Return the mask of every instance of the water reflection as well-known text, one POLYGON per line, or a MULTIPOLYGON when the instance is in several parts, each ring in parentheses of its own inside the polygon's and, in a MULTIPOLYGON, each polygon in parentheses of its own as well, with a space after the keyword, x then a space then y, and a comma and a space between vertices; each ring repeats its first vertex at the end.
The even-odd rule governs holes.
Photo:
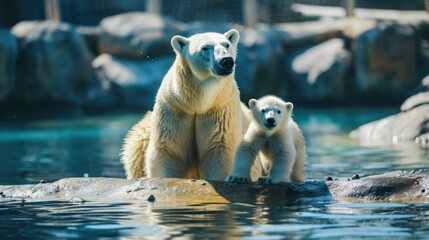
POLYGON ((297 239, 308 238, 312 239, 345 237, 352 238, 370 237, 383 238, 387 237, 400 238, 416 237, 423 238, 427 235, 429 223, 429 204, 371 203, 348 204, 340 203, 318 202, 307 205, 266 205, 224 204, 174 205, 142 203, 115 204, 97 203, 73 204, 66 202, 32 202, 22 203, 18 201, 0 202, 0 236, 13 239, 66 239, 73 238, 82 239, 135 237, 143 239, 161 239, 182 238, 203 239, 212 238, 216 239, 233 238, 258 239, 282 239, 286 238, 297 239))

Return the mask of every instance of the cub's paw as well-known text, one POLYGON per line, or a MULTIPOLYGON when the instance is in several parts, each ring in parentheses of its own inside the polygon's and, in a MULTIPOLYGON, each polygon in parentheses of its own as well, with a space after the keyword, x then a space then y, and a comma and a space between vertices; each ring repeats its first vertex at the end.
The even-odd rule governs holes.
POLYGON ((286 178, 282 178, 272 177, 267 176, 265 177, 261 177, 258 179, 258 183, 261 184, 266 185, 273 184, 277 184, 283 182, 290 182, 290 180, 286 178))
POLYGON ((233 183, 250 183, 251 181, 250 177, 246 176, 237 176, 231 175, 227 177, 225 181, 233 183))

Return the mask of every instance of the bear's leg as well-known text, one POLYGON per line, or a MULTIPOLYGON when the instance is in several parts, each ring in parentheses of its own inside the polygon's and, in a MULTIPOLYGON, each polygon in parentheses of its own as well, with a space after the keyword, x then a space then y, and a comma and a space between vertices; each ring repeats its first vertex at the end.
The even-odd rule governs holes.
POLYGON ((153 178, 153 177, 168 178, 185 178, 188 171, 187 167, 185 163, 181 158, 172 156, 168 154, 168 151, 159 148, 154 151, 148 151, 147 156, 147 169, 148 177, 153 178))
POLYGON ((195 158, 191 151, 194 151, 195 145, 193 144, 194 122, 192 117, 186 114, 176 113, 168 108, 164 107, 153 114, 153 116, 163 116, 157 118, 153 117, 152 122, 154 123, 152 129, 148 149, 146 155, 147 173, 148 177, 179 178, 186 178, 193 165, 189 160, 195 158))
POLYGON ((233 169, 229 176, 224 180, 230 182, 242 183, 246 183, 251 182, 251 169, 254 163, 255 159, 258 149, 254 149, 252 145, 244 142, 242 142, 239 146, 235 155, 234 164, 233 169))
POLYGON ((262 184, 274 184, 282 182, 290 182, 290 178, 293 168, 294 163, 296 156, 296 152, 294 147, 292 141, 286 141, 286 143, 284 139, 277 138, 273 138, 273 141, 270 140, 268 146, 272 156, 272 167, 268 176, 259 178, 258 182, 262 184))
POLYGON ((224 180, 229 173, 232 167, 234 154, 241 139, 241 122, 240 114, 236 114, 240 111, 240 105, 237 104, 236 108, 218 108, 208 115, 197 116, 196 121, 196 141, 199 163, 199 169, 201 173, 201 176, 208 180, 224 180))
POLYGON ((291 176, 291 180, 297 182, 303 183, 305 180, 305 168, 307 163, 307 159, 305 143, 304 137, 302 132, 296 124, 295 123, 294 132, 294 137, 295 141, 294 143, 297 154, 293 169, 291 176))

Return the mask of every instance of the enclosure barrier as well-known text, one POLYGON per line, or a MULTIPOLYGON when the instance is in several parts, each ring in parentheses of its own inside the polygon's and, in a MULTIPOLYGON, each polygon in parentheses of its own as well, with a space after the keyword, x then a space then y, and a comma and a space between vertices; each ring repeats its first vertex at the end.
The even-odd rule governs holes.
MULTIPOLYGON (((290 18, 294 21, 291 12, 285 9, 292 9, 298 12, 309 9, 316 14, 325 15, 329 15, 337 17, 351 17, 356 16, 356 8, 369 5, 374 6, 379 10, 387 10, 396 6, 396 10, 409 10, 402 7, 417 9, 421 13, 429 13, 429 0, 409 1, 405 3, 399 1, 389 2, 385 2, 362 0, 341 0, 331 1, 319 0, 297 1, 293 0, 283 1, 240 0, 228 1, 228 5, 238 9, 229 9, 228 14, 236 15, 234 20, 241 22, 247 26, 252 27, 261 22, 269 23, 273 23, 272 19, 276 17, 283 20, 290 18), (324 11, 330 11, 326 9, 332 10, 327 14, 321 13, 324 11), (318 8, 318 7, 329 6, 326 8, 318 8)), ((134 8, 131 6, 138 6, 134 10, 148 12, 163 15, 170 15, 172 11, 181 12, 184 16, 189 15, 189 8, 194 6, 197 2, 191 1, 147 0, 145 1, 135 1, 129 3, 129 9, 134 8)), ((46 19, 60 21, 61 19, 61 0, 44 0, 45 14, 46 19)), ((95 0, 80 3, 79 7, 92 6, 97 6, 97 11, 101 11, 101 15, 111 15, 111 12, 105 10, 110 3, 114 5, 112 1, 106 2, 95 0)), ((201 9, 200 13, 195 13, 200 17, 217 7, 218 8, 223 3, 214 4, 210 1, 205 1, 204 4, 198 1, 198 4, 207 6, 207 9, 201 9)), ((218 19, 219 15, 214 14, 211 20, 220 21, 225 19, 218 19)), ((126 12, 127 9, 120 9, 126 12)), ((206 19, 197 19, 203 21, 206 19)), ((67 9, 64 11, 71 11, 67 9)))

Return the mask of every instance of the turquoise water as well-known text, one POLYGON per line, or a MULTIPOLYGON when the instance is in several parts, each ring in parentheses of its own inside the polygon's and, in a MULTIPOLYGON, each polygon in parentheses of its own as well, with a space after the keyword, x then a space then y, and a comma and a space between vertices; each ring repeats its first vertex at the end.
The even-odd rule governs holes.
MULTIPOLYGON (((81 239, 132 238, 150 239, 191 238, 285 239, 362 238, 424 239, 429 233, 429 203, 347 203, 324 199, 290 203, 282 202, 268 205, 260 203, 250 204, 210 204, 188 205, 180 203, 165 204, 139 203, 103 203, 87 202, 83 204, 74 204, 67 202, 25 202, 0 199, 0 239, 81 239)), ((0 160, 3 165, 0 169, 0 185, 38 183, 41 179, 50 182, 67 177, 125 177, 118 156, 123 138, 129 128, 139 119, 140 115, 117 115, 112 116, 30 121, 24 123, 0 122, 0 160)), ((429 150, 414 144, 398 144, 360 143, 348 137, 348 132, 362 124, 391 114, 396 111, 387 109, 337 110, 303 110, 296 106, 295 119, 302 127, 307 140, 307 147, 310 163, 307 172, 307 179, 322 179, 328 177, 349 177, 357 173, 361 175, 377 174, 395 170, 410 170, 428 167, 429 150)))

